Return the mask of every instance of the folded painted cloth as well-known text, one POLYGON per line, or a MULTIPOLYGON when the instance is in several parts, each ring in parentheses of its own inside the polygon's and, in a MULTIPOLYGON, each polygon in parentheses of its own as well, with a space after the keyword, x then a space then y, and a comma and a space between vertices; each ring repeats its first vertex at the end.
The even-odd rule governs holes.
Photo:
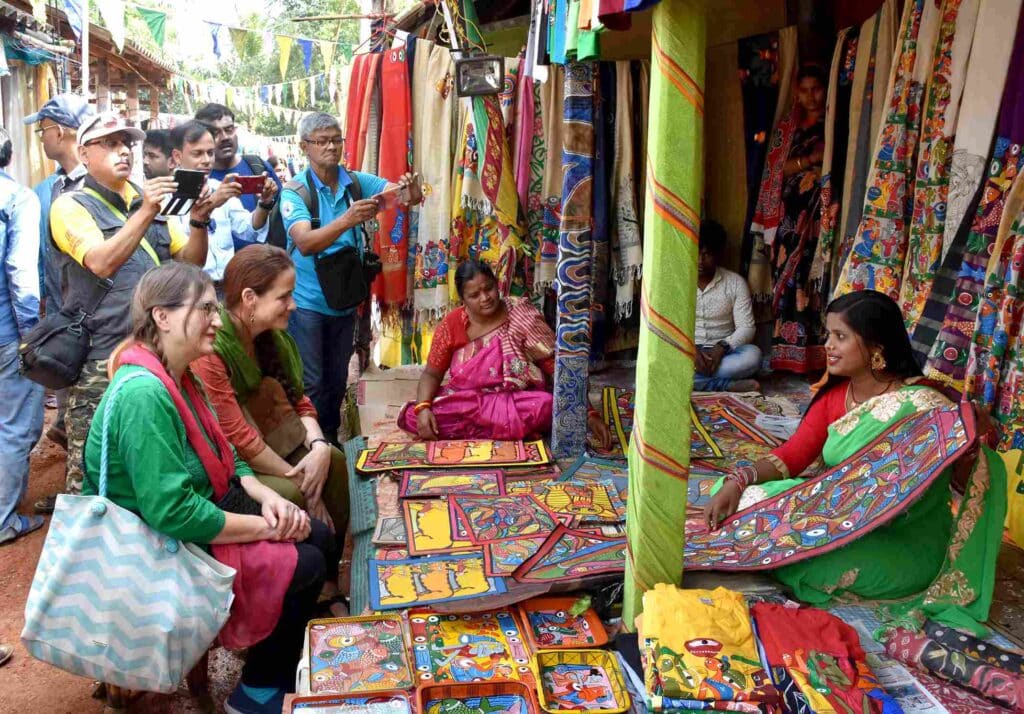
POLYGON ((850 626, 823 610, 760 603, 753 606, 752 611, 764 658, 776 686, 782 693, 787 711, 799 713, 829 714, 851 711, 881 713, 899 712, 900 708, 882 689, 867 663, 857 632, 850 626))
POLYGON ((779 712, 780 696, 760 662, 748 607, 742 594, 719 588, 712 590, 683 590, 661 583, 644 595, 644 612, 640 629, 640 642, 644 663, 645 687, 653 708, 661 706, 666 709, 707 708, 697 704, 731 702, 761 705, 765 708, 738 710, 779 712), (687 707, 674 700, 688 700, 698 703, 687 707))
POLYGON ((1016 674, 1024 675, 1024 655, 1002 649, 971 634, 929 620, 925 622, 924 631, 927 636, 950 649, 961 652, 973 658, 1016 674))

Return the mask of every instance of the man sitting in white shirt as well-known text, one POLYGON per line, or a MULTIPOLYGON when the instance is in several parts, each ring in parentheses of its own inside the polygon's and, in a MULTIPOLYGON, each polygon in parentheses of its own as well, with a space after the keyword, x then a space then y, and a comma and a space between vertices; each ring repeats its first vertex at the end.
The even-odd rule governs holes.
POLYGON ((761 350, 751 343, 756 333, 749 287, 745 279, 736 273, 717 266, 726 246, 726 233, 721 225, 713 221, 703 221, 700 226, 695 340, 698 347, 694 391, 754 391, 759 389, 758 382, 748 378, 757 373, 761 359, 761 350))
MULTIPOLYGON (((277 183, 269 177, 265 179, 257 207, 251 212, 247 210, 240 199, 241 185, 234 181, 236 174, 228 174, 222 182, 207 176, 204 192, 214 192, 216 205, 206 225, 208 232, 208 256, 203 270, 213 279, 219 300, 223 294, 223 276, 227 263, 234 255, 236 249, 248 244, 267 241, 269 210, 273 207, 277 189, 277 183)), ((170 130, 171 168, 197 170, 209 174, 213 166, 215 143, 208 127, 197 121, 188 121, 170 130)), ((188 217, 180 217, 183 222, 188 217)))

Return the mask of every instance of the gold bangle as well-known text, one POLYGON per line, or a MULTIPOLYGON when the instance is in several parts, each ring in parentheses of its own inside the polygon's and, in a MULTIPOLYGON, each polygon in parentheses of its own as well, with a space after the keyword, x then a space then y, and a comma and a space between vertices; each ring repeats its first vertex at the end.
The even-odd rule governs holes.
POLYGON ((414 415, 418 416, 424 410, 428 409, 432 406, 432 402, 428 401, 421 401, 414 405, 413 409, 414 415))

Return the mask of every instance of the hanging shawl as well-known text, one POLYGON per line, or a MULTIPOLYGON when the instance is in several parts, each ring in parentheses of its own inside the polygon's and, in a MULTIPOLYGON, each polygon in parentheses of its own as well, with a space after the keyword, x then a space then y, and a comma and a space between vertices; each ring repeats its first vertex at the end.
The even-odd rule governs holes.
POLYGON ((945 257, 961 225, 967 217, 969 206, 986 176, 986 159, 995 132, 998 113, 993 111, 1004 89, 1018 19, 1022 4, 1021 0, 987 0, 981 4, 974 35, 981 40, 972 45, 949 174, 949 183, 943 241, 943 258, 945 257))
MULTIPOLYGON (((451 229, 452 240, 451 251, 457 260, 472 257, 484 260, 494 266, 502 295, 507 295, 510 289, 517 252, 521 244, 522 230, 518 223, 518 205, 509 150, 499 105, 494 96, 472 98, 472 109, 465 114, 453 189, 453 215, 451 229)), ((457 301, 453 278, 449 283, 451 302, 457 301)))
MULTIPOLYGON (((524 270, 528 290, 535 290, 537 261, 539 257, 543 219, 540 192, 546 148, 544 142, 540 97, 540 84, 531 75, 534 65, 527 50, 526 59, 522 60, 520 81, 518 81, 512 143, 512 152, 517 193, 526 220, 524 240, 524 270)), ((531 33, 531 42, 536 40, 531 33)))
POLYGON ((911 204, 907 199, 915 172, 921 118, 924 83, 932 68, 930 59, 939 25, 939 11, 933 0, 907 0, 901 30, 901 49, 898 62, 894 64, 890 84, 887 118, 883 126, 869 179, 862 219, 847 262, 838 281, 837 294, 863 289, 873 289, 887 294, 894 299, 898 297, 907 245, 907 233, 911 204))
MULTIPOLYGON (((241 544, 215 544, 211 546, 212 555, 220 562, 236 570, 233 586, 234 599, 230 617, 218 636, 222 645, 234 649, 248 647, 266 638, 275 627, 280 616, 284 597, 296 567, 297 551, 293 544, 261 541, 241 544)), ((234 454, 213 413, 198 388, 190 372, 186 371, 182 378, 182 385, 188 397, 188 402, 157 356, 150 350, 138 344, 132 344, 120 352, 117 365, 131 364, 145 368, 157 377, 167 390, 184 425, 188 442, 199 458, 210 480, 215 499, 221 499, 228 490, 230 477, 234 474, 234 454)))
POLYGON ((420 41, 415 60, 413 102, 414 170, 421 175, 424 199, 419 211, 417 239, 413 275, 415 320, 422 322, 439 319, 448 308, 449 236, 452 203, 451 180, 452 127, 455 98, 452 88, 454 65, 448 48, 420 41))
POLYGON ((642 272, 642 238, 637 207, 637 193, 634 178, 635 172, 633 123, 625 118, 634 116, 633 86, 630 62, 616 62, 614 157, 613 161, 610 202, 612 210, 611 233, 611 246, 612 274, 616 285, 615 304, 615 320, 620 321, 631 316, 634 299, 635 284, 640 280, 642 272))
POLYGON ((506 140, 511 148, 514 144, 515 136, 515 122, 517 115, 516 103, 521 79, 521 56, 504 58, 504 74, 502 88, 499 94, 499 99, 503 122, 506 133, 506 140))
POLYGON ((783 169, 791 148, 792 140, 798 124, 798 108, 794 103, 789 113, 778 124, 773 132, 764 170, 757 204, 751 229, 755 233, 761 235, 763 242, 766 246, 772 245, 777 231, 785 212, 782 200, 783 169))
MULTIPOLYGON (((544 156, 534 155, 534 164, 539 163, 543 173, 538 197, 540 204, 539 210, 542 214, 542 224, 539 243, 540 247, 534 278, 534 291, 541 292, 553 286, 555 278, 558 252, 558 241, 561 212, 562 176, 560 153, 563 142, 564 66, 552 65, 546 82, 539 86, 540 107, 540 118, 543 123, 544 156)), ((531 176, 537 167, 531 164, 531 176)))
MULTIPOLYGON (((264 376, 261 368, 245 349, 227 310, 221 307, 220 312, 222 325, 217 332, 214 343, 214 352, 224 361, 234 391, 240 404, 244 404, 253 393, 257 391, 264 376)), ((286 330, 270 330, 270 335, 286 378, 297 395, 301 396, 304 390, 302 364, 297 345, 286 330)))
POLYGON ((923 309, 941 261, 949 179, 950 158, 966 73, 966 68, 978 12, 978 0, 944 0, 941 27, 934 55, 933 68, 924 105, 925 112, 913 196, 914 201, 901 287, 900 305, 908 330, 912 331, 923 309))
POLYGON ((372 75, 372 64, 380 59, 378 55, 361 54, 356 57, 351 70, 351 76, 346 118, 345 162, 348 169, 354 171, 361 170, 366 132, 365 122, 366 112, 367 85, 372 75))
MULTIPOLYGON (((407 59, 404 45, 384 52, 381 73, 381 131, 378 176, 396 184, 411 168, 412 123, 407 59)), ((378 215, 379 227, 377 235, 376 251, 381 259, 383 270, 374 283, 374 293, 381 305, 382 310, 389 313, 405 305, 411 296, 408 292, 408 210, 400 206, 396 202, 378 215)))
POLYGON ((381 56, 378 52, 370 55, 362 107, 363 115, 361 128, 363 133, 360 138, 362 149, 361 167, 365 173, 376 174, 378 170, 378 158, 380 134, 380 119, 381 105, 380 76, 381 56))

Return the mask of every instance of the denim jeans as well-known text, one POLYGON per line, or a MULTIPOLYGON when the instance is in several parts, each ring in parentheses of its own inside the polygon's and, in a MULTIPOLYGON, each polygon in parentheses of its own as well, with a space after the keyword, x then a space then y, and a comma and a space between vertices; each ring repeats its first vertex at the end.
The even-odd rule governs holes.
POLYGON ((341 420, 340 409, 345 394, 349 363, 353 352, 355 314, 337 317, 299 308, 290 317, 288 331, 295 340, 302 360, 305 392, 317 410, 320 427, 329 441, 336 443, 341 420))
POLYGON ((44 388, 20 375, 18 369, 18 341, 0 345, 0 447, 0 529, 15 525, 16 508, 26 492, 29 474, 29 454, 41 435, 44 415, 44 388))
POLYGON ((759 348, 751 343, 739 347, 724 356, 717 371, 710 376, 695 374, 693 391, 726 391, 733 381, 750 377, 757 373, 760 366, 761 352, 759 348))

